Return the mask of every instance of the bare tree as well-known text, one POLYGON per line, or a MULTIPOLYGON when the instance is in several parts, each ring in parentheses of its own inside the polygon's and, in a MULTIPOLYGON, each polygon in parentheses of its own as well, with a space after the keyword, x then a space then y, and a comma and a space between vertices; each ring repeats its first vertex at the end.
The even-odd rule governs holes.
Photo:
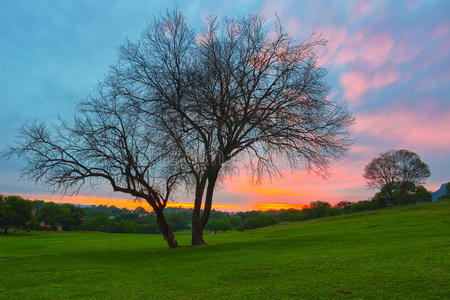
POLYGON ((126 193, 138 199, 143 199, 147 201, 156 213, 158 225, 169 247, 177 247, 177 242, 164 216, 163 211, 169 199, 170 194, 182 172, 173 164, 168 164, 164 158, 167 153, 161 152, 162 148, 152 126, 140 121, 139 113, 131 108, 125 100, 105 85, 100 87, 98 93, 86 102, 80 104, 80 114, 71 123, 63 121, 57 126, 52 127, 34 123, 24 125, 16 145, 12 146, 3 154, 7 157, 15 155, 26 160, 27 164, 23 172, 40 183, 69 192, 77 193, 84 184, 90 183, 95 185, 105 181, 110 184, 114 191, 126 193))
POLYGON ((363 175, 367 180, 368 187, 384 189, 389 196, 391 203, 398 204, 393 194, 394 188, 398 187, 403 191, 405 191, 411 182, 415 185, 424 183, 425 179, 430 176, 430 172, 429 168, 420 158, 416 153, 406 150, 392 150, 381 154, 370 162, 365 168, 363 175))
POLYGON ((303 162, 306 167, 325 173, 331 160, 341 157, 350 146, 348 127, 354 120, 345 103, 334 102, 327 98, 329 89, 324 80, 325 70, 317 66, 315 49, 326 42, 316 35, 301 43, 295 41, 285 32, 279 23, 271 27, 259 16, 238 19, 210 20, 202 33, 195 35, 184 16, 176 10, 158 19, 144 31, 139 42, 128 42, 120 49, 120 59, 110 76, 114 89, 129 99, 142 117, 155 120, 170 149, 173 162, 181 162, 182 168, 188 176, 182 177, 189 186, 193 186, 195 190, 192 224, 192 245, 204 244, 203 230, 209 218, 215 186, 218 178, 241 162, 249 167, 257 181, 263 174, 272 174, 278 172, 276 159, 285 158, 294 167, 303 162))

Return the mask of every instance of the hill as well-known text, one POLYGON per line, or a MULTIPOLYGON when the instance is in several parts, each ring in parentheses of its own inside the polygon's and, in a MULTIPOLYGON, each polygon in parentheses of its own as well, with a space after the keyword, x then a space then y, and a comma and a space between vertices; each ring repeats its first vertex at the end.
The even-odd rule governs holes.
POLYGON ((449 183, 443 183, 438 190, 433 193, 432 194, 432 201, 437 201, 439 197, 440 197, 447 194, 448 192, 448 187, 449 183))
MULTIPOLYGON (((450 275, 450 201, 428 203, 387 208, 374 211, 295 223, 286 223, 259 229, 206 236, 207 246, 168 249, 159 235, 115 234, 92 232, 37 232, 18 234, 0 238, 0 299, 25 299, 36 298, 47 299, 80 298, 117 299, 349 299, 399 298, 422 299, 435 299, 450 298, 448 279, 450 275)), ((189 244, 190 234, 176 235, 181 244, 189 244)))

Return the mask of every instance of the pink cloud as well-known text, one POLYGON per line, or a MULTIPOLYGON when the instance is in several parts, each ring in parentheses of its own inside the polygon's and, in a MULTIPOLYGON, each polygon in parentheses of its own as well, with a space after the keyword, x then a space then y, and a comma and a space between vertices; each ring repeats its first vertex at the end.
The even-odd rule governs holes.
POLYGON ((370 88, 370 84, 367 77, 365 73, 359 72, 347 72, 342 74, 340 78, 340 83, 344 90, 344 97, 350 101, 354 105, 358 104, 361 96, 365 94, 370 88))
POLYGON ((374 138, 382 142, 389 143, 392 148, 401 147, 412 149, 436 151, 443 151, 447 153, 450 146, 450 110, 433 111, 432 102, 428 102, 415 108, 405 107, 398 108, 390 107, 377 113, 360 113, 356 115, 356 123, 354 129, 356 133, 368 137, 374 138))
POLYGON ((436 28, 432 35, 432 37, 436 37, 443 36, 447 35, 449 30, 450 25, 448 24, 443 24, 436 28))
POLYGON ((342 27, 338 27, 330 26, 331 27, 322 28, 318 30, 328 42, 327 46, 324 50, 319 56, 319 64, 324 65, 330 64, 334 57, 338 49, 345 43, 347 35, 346 29, 342 27))
POLYGON ((385 71, 383 71, 376 74, 372 80, 371 85, 374 89, 379 89, 385 86, 393 83, 397 81, 399 77, 399 73, 395 71, 389 70, 385 71))
POLYGON ((394 63, 401 64, 407 62, 411 60, 418 55, 421 51, 421 45, 416 45, 418 44, 411 45, 409 44, 405 41, 398 43, 393 50, 391 56, 391 58, 394 63))
POLYGON ((344 64, 349 62, 353 62, 357 59, 359 55, 359 51, 356 49, 359 49, 362 43, 364 36, 362 32, 358 32, 352 35, 347 35, 347 37, 341 48, 337 52, 334 58, 333 62, 335 65, 339 65, 344 64))
POLYGON ((357 0, 353 6, 351 12, 351 18, 352 22, 356 22, 358 21, 368 13, 371 8, 371 4, 369 0, 357 0))
POLYGON ((372 89, 377 90, 382 88, 397 81, 400 77, 400 75, 397 71, 389 69, 378 71, 373 77, 369 72, 351 71, 344 73, 340 76, 340 83, 344 91, 344 98, 348 99, 353 105, 359 104, 363 95, 372 89))
POLYGON ((355 10, 359 13, 365 13, 369 11, 370 7, 370 2, 367 0, 358 0, 355 4, 355 10))
POLYGON ((371 65, 376 67, 380 66, 386 62, 389 58, 389 54, 395 43, 389 36, 381 34, 375 36, 370 39, 364 44, 362 49, 361 58, 367 61, 371 65))
POLYGON ((287 23, 287 31, 292 35, 297 35, 300 31, 300 25, 299 21, 295 18, 289 18, 288 22, 287 23))
POLYGON ((354 47, 350 46, 345 46, 336 56, 334 62, 334 64, 339 65, 355 61, 358 55, 358 53, 356 49, 354 47))

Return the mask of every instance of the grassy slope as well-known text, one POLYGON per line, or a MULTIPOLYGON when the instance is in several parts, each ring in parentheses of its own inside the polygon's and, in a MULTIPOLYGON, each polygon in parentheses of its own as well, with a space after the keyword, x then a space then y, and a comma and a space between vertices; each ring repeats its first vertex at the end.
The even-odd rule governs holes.
MULTIPOLYGON (((191 248, 187 246, 172 250, 168 249, 159 235, 108 234, 84 232, 64 233, 39 233, 0 237, 0 298, 17 299, 37 298, 48 299, 56 298, 173 299, 312 299, 325 298, 372 299, 377 298, 400 299, 429 299, 450 298, 450 201, 384 209, 378 211, 298 223, 283 224, 251 231, 226 233, 207 237, 208 246, 191 248)), ((190 238, 186 233, 176 237, 183 244, 188 244, 190 238)))

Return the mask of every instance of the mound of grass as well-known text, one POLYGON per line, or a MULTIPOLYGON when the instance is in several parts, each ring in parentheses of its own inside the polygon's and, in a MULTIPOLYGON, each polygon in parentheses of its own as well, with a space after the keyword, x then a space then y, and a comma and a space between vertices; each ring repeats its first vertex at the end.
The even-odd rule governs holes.
MULTIPOLYGON (((390 299, 441 299, 450 297, 449 281, 450 273, 450 201, 439 202, 390 208, 369 212, 296 223, 287 223, 254 230, 206 236, 207 246, 196 247, 184 246, 177 249, 167 249, 165 243, 159 235, 112 234, 91 232, 33 233, 0 237, 0 298, 11 299, 60 299, 65 298, 132 299, 361 299, 385 298, 390 299)), ((190 238, 188 233, 176 235, 181 245, 188 245, 190 238)))

